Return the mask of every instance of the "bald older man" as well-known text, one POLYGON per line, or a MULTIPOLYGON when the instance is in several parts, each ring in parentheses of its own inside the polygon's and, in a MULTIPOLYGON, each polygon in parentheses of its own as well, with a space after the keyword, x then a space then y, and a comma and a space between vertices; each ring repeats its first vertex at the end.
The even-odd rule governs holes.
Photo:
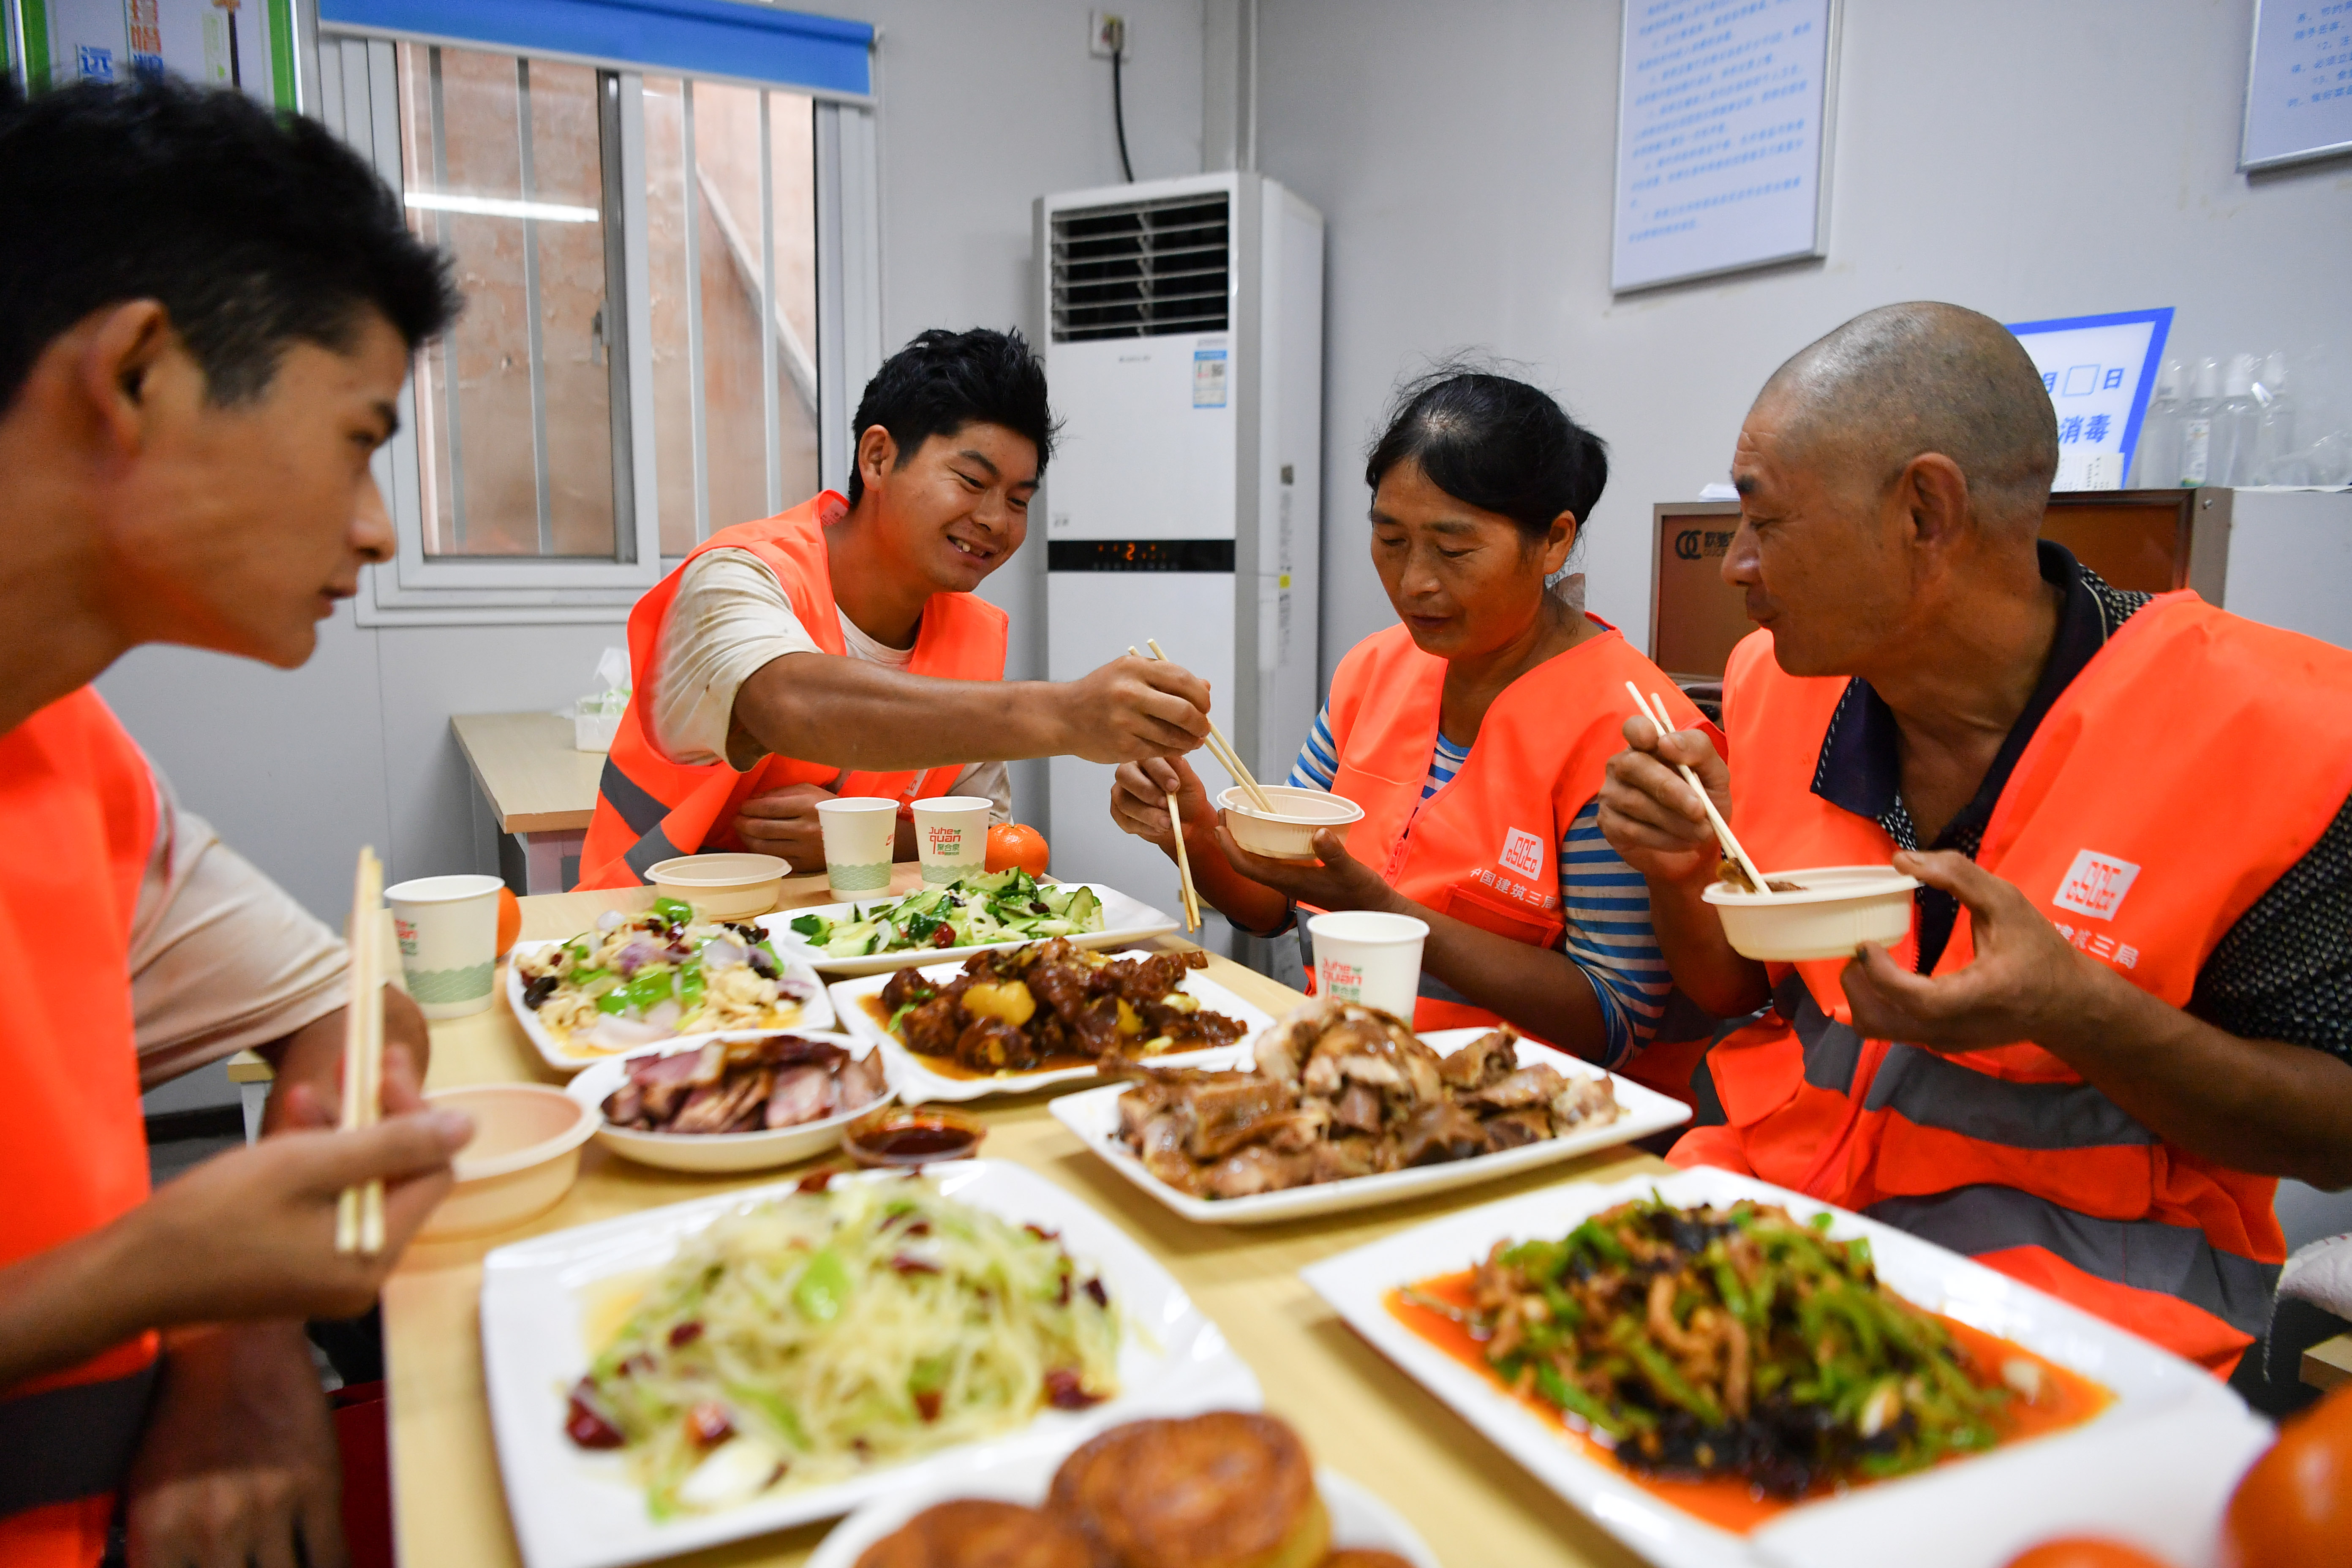
POLYGON ((2266 1325, 2284 1242, 2272 1209, 2277 1176, 2337 1188, 2352 1182, 2352 653, 2227 615, 2188 592, 2154 595, 2115 590, 2038 533, 2058 457, 2053 407, 2022 346, 1995 321, 1948 304, 1906 304, 1868 312, 1801 352, 1769 379, 1742 427, 1732 468, 1743 511, 1724 570, 1761 626, 1735 651, 1725 678, 1729 766, 1694 731, 1663 737, 1634 719, 1600 799, 1607 838, 1646 878, 1663 952, 1683 993, 1725 1018, 1769 1008, 1711 1050, 1704 1077, 1720 1113, 1683 1138, 1671 1158, 1750 1173, 1941 1242, 2225 1373, 2266 1325), (1921 880, 1910 936, 1834 962, 1765 965, 1737 954, 1700 897, 1717 856, 1698 802, 1660 758, 1692 765, 1763 868, 1890 862, 1921 880))

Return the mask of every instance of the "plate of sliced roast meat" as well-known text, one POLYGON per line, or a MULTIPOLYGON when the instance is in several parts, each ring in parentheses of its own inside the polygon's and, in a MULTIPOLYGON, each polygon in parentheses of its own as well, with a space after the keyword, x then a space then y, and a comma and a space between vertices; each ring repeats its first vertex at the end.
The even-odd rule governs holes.
POLYGON ((1684 1104, 1502 1027, 1440 1031, 1419 1037, 1396 1016, 1355 1005, 1312 1000, 1255 1039, 1253 1060, 1229 1070, 1138 1063, 1119 1068, 1125 1081, 1055 1101, 1052 1114, 1127 1178, 1187 1217, 1209 1223, 1263 1224, 1360 1207, 1456 1187, 1564 1160, 1662 1131, 1689 1118, 1684 1104))
POLYGON ((721 1172, 765 1169, 814 1156, 833 1148, 848 1121, 891 1098, 881 1053, 869 1043, 839 1033, 761 1031, 723 1034, 691 1045, 657 1047, 595 1064, 572 1079, 565 1092, 601 1113, 597 1142, 641 1163, 684 1171, 721 1172))

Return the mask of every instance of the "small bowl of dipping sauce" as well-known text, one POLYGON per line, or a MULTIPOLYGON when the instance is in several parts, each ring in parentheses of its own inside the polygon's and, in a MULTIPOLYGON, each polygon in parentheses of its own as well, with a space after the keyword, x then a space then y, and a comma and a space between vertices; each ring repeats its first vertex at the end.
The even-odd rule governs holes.
POLYGON ((985 1125, 972 1115, 942 1107, 885 1105, 850 1122, 841 1134, 842 1147, 859 1166, 868 1168, 908 1168, 973 1157, 986 1132, 985 1125))
POLYGON ((1225 812, 1228 829, 1244 850, 1270 858, 1292 861, 1316 861, 1313 841, 1317 832, 1328 828, 1344 843, 1350 826, 1364 816, 1363 809, 1354 802, 1322 790, 1286 785, 1261 786, 1274 810, 1270 815, 1257 809, 1245 789, 1238 785, 1222 792, 1215 803, 1225 812))

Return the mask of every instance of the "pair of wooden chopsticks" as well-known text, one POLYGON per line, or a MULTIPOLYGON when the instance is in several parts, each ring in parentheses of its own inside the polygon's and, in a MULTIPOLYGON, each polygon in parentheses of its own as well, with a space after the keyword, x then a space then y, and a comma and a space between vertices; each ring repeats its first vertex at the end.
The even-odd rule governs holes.
MULTIPOLYGON (((1686 765, 1675 764, 1700 801, 1726 855, 1737 862, 1750 879, 1759 896, 1773 897, 1765 879, 1712 803, 1711 798, 1694 771, 1686 765)), ((1647 700, 1632 680, 1623 683, 1639 713, 1654 724, 1661 740, 1674 730, 1662 697, 1654 694, 1647 700)))
MULTIPOLYGON (((1197 890, 1191 873, 1176 793, 1169 792, 1166 797, 1176 849, 1176 858, 1180 871, 1180 901, 1187 932, 1198 931, 1202 924, 1197 890)), ((1165 660, 1157 645, 1152 643, 1153 658, 1165 660)), ((1131 644, 1129 648, 1129 657, 1142 657, 1131 644)))
MULTIPOLYGON (((1254 806, 1269 816, 1275 813, 1273 803, 1213 718, 1209 726, 1208 748, 1243 789, 1254 806)), ((1167 661, 1168 658, 1156 640, 1146 639, 1154 659, 1167 661)), ((1136 652, 1131 646, 1129 652, 1132 655, 1136 652)))
MULTIPOLYGON (((375 917, 382 906, 383 868, 372 847, 360 850, 348 936, 350 987, 345 1044, 341 1127, 348 1131, 375 1125, 381 1119, 383 1021, 381 980, 382 955, 375 917)), ((338 1201, 335 1247, 338 1253, 378 1256, 385 1245, 384 1189, 382 1179, 371 1179, 362 1186, 343 1189, 338 1201)))

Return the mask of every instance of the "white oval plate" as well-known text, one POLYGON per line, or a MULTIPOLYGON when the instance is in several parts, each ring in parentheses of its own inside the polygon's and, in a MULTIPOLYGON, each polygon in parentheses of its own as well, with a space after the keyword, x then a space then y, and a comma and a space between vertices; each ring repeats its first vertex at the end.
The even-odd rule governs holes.
MULTIPOLYGON (((1118 1359, 1119 1394, 1085 1412, 1044 1411, 1025 1428, 835 1483, 769 1492, 726 1511, 653 1521, 620 1453, 580 1450, 562 1434, 566 1394, 599 1348, 587 1344, 583 1321, 607 1283, 642 1277, 674 1256, 681 1241, 726 1214, 794 1192, 790 1181, 712 1195, 536 1237, 492 1250, 484 1260, 480 1311, 485 1386, 509 1514, 526 1568, 617 1568, 843 1514, 874 1499, 952 1481, 1001 1464, 1061 1456, 1100 1429, 1141 1417, 1261 1407, 1256 1378, 1171 1275, 1118 1226, 1052 1181, 1009 1162, 980 1160, 929 1167, 947 1194, 1014 1221, 1057 1231, 1071 1255, 1097 1268, 1127 1324, 1118 1359)), ((843 1176, 842 1181, 902 1179, 898 1172, 843 1176)))
MULTIPOLYGON (((930 1506, 961 1499, 983 1499, 1036 1506, 1043 1503, 1061 1455, 990 1467, 973 1466, 967 1475, 948 1477, 920 1489, 902 1489, 864 1506, 835 1527, 807 1559, 806 1568, 854 1568, 862 1553, 930 1506)), ((1437 1557, 1402 1518, 1373 1493, 1329 1468, 1318 1467, 1316 1480, 1332 1524, 1332 1549, 1383 1550, 1396 1553, 1418 1568, 1440 1568, 1437 1557)))
MULTIPOLYGON (((756 922, 768 931, 778 952, 795 957, 822 972, 837 976, 883 975, 902 969, 961 960, 978 952, 1008 950, 1041 939, 1026 938, 998 943, 906 951, 852 958, 828 957, 790 927, 793 920, 811 915, 832 919, 854 918, 854 910, 870 909, 913 895, 908 894, 774 911, 758 918, 756 922)), ((1076 884, 1092 889, 1102 907, 1104 930, 1064 938, 1076 948, 1093 949, 1127 945, 1176 931, 1179 921, 1105 884, 1076 884)))
MULTIPOLYGON (((934 1059, 910 1050, 886 1028, 867 1005, 867 998, 877 998, 891 976, 876 974, 832 984, 832 1006, 844 1028, 878 1044, 885 1050, 888 1077, 904 1104, 969 1100, 994 1095, 1023 1093, 1056 1085, 1096 1079, 1099 1074, 1092 1065, 971 1078, 943 1072, 929 1064, 934 1059)), ((1156 1063, 1206 1068, 1226 1068, 1248 1059, 1249 1042, 1275 1022, 1272 1016, 1197 971, 1188 971, 1178 990, 1197 999, 1204 1009, 1236 1019, 1244 1025, 1244 1034, 1235 1045, 1169 1054, 1150 1059, 1156 1063)), ((924 966, 925 978, 946 980, 960 973, 963 965, 959 962, 924 966)), ((1153 954, 1140 950, 1108 954, 1113 958, 1146 958, 1153 954)))
POLYGON ((1699 1168, 1608 1184, 1570 1183, 1458 1212, 1309 1266, 1300 1276, 1357 1332, 1536 1478, 1648 1561, 1670 1568, 1858 1568, 1899 1561, 1907 1568, 1986 1568, 2040 1541, 2079 1531, 2139 1541, 2171 1561, 2202 1564, 2228 1492, 2271 1432, 2223 1383, 2142 1339, 1976 1262, 1891 1226, 1728 1171, 1699 1168), (1794 1506, 1744 1537, 1708 1524, 1638 1485, 1479 1373, 1415 1334, 1386 1309, 1389 1289, 1477 1263, 1498 1240, 1559 1237, 1596 1212, 1654 1193, 1675 1205, 1726 1205, 1742 1198, 1782 1205, 1800 1219, 1827 1213, 1833 1237, 1867 1237, 1880 1279, 1909 1300, 2016 1342, 2112 1390, 2116 1401, 2081 1426, 1794 1506))
MULTIPOLYGON (((515 942, 506 961, 506 998, 511 1013, 536 1050, 551 1067, 566 1073, 645 1049, 707 1039, 726 1031, 708 1030, 675 1036, 619 1050, 560 1044, 523 1000, 524 981, 516 959, 563 946, 562 940, 515 942)), ((744 1033, 798 1032, 832 1029, 836 1021, 823 981, 804 962, 778 946, 782 978, 796 980, 813 992, 793 1019, 744 1033)))
MULTIPOLYGON (((1176 1212, 1198 1223, 1238 1225, 1274 1223, 1406 1200, 1562 1162, 1663 1131, 1688 1120, 1690 1109, 1677 1100, 1532 1040, 1517 1041, 1518 1065, 1549 1064, 1565 1076, 1610 1079, 1622 1113, 1614 1122, 1500 1152, 1460 1160, 1230 1199, 1202 1198, 1180 1192, 1150 1174, 1119 1136, 1118 1100, 1129 1086, 1117 1083, 1055 1100, 1049 1109, 1055 1119, 1122 1175, 1176 1212)), ((1420 1037, 1444 1055, 1489 1032, 1482 1027, 1433 1031, 1420 1037)))
POLYGON ((872 1043, 836 1032, 793 1028, 722 1032, 688 1043, 662 1042, 598 1062, 575 1075, 564 1091, 599 1118, 595 1138, 599 1143, 643 1165, 695 1173, 736 1173, 782 1166, 823 1153, 836 1146, 846 1123, 895 1098, 891 1089, 864 1106, 823 1120, 774 1130, 714 1134, 661 1133, 614 1127, 602 1119, 602 1103, 625 1081, 628 1062, 648 1056, 667 1056, 711 1043, 791 1034, 838 1045, 861 1060, 877 1048, 872 1043))

